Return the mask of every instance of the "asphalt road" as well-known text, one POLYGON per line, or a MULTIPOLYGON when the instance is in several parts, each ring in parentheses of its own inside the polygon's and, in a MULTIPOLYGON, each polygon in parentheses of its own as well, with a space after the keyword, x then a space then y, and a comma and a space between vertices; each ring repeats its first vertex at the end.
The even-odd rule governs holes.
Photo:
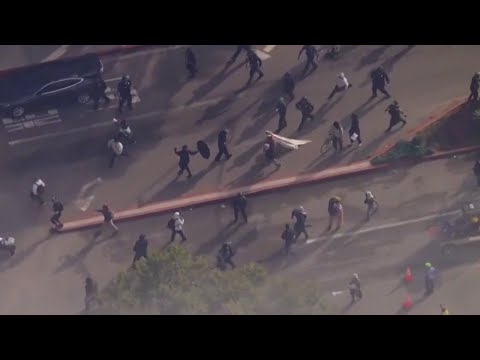
MULTIPOLYGON (((56 123, 39 126, 34 122, 44 120, 41 115, 33 120, 35 127, 11 132, 4 131, 0 138, 2 179, 0 198, 5 210, 0 222, 2 231, 17 236, 24 252, 4 264, 16 264, 2 274, 2 285, 8 290, 0 312, 71 312, 81 307, 81 283, 86 272, 92 272, 104 282, 127 262, 133 231, 116 250, 107 242, 95 248, 88 236, 72 234, 64 238, 44 239, 50 209, 39 210, 29 202, 28 193, 34 177, 39 175, 46 181, 48 195, 58 195, 66 205, 65 218, 87 216, 80 209, 86 197, 92 199, 86 213, 106 202, 118 209, 145 204, 153 201, 256 182, 266 178, 282 177, 319 170, 329 166, 363 159, 378 147, 403 135, 439 104, 467 92, 471 73, 477 70, 475 62, 479 49, 472 46, 418 46, 408 50, 406 46, 345 46, 345 55, 336 62, 321 61, 317 71, 297 84, 297 98, 306 94, 321 111, 298 137, 314 140, 312 144, 281 157, 282 165, 279 171, 261 168, 257 163, 265 129, 272 129, 278 124, 272 107, 278 96, 278 80, 286 70, 300 72, 304 63, 296 60, 299 47, 280 45, 270 49, 264 61, 265 77, 250 88, 241 91, 249 72, 242 66, 235 66, 223 73, 224 64, 234 51, 232 46, 202 46, 194 49, 198 55, 200 70, 198 78, 188 82, 183 64, 183 48, 159 48, 105 59, 105 79, 114 85, 125 72, 131 75, 138 100, 132 113, 127 114, 139 143, 130 149, 130 157, 120 160, 114 169, 107 169, 106 143, 113 131, 111 123, 116 109, 102 109, 94 113, 87 106, 56 110, 56 123), (234 157, 230 161, 214 165, 197 157, 192 160, 191 166, 195 176, 189 181, 175 179, 177 159, 173 152, 173 147, 203 139, 214 145, 218 130, 226 125, 234 135, 230 145, 234 157), (386 137, 382 133, 388 120, 383 111, 388 103, 380 99, 362 106, 370 96, 368 73, 377 64, 383 64, 392 77, 391 91, 410 116, 407 127, 386 137), (331 123, 337 119, 344 123, 353 110, 360 114, 364 147, 350 149, 339 155, 329 154, 319 158, 319 149, 331 123), (343 97, 339 96, 322 107, 338 72, 344 72, 354 86, 343 97), (85 262, 52 275, 62 258, 75 260, 77 251, 85 262), (81 189, 99 177, 103 181, 82 195, 81 189), (58 307, 52 308, 51 303, 51 293, 58 295, 58 307), (49 134, 49 137, 34 141, 30 138, 49 134), (30 302, 32 291, 41 295, 30 302), (115 261, 112 253, 124 260, 115 261), (53 282, 63 285, 52 289, 53 282), (17 278, 25 279, 19 285, 17 278)), ((450 204, 430 205, 430 199, 446 201, 443 194, 458 190, 457 198, 463 196, 460 183, 464 181, 463 175, 444 175, 448 169, 440 167, 435 177, 430 172, 422 176, 400 172, 374 181, 375 185, 401 195, 402 203, 411 195, 408 211, 424 210, 428 214, 450 204), (404 179, 421 178, 427 186, 423 190, 415 182, 402 190, 392 190, 404 179), (438 183, 445 188, 436 194, 430 191, 441 176, 446 181, 438 183)), ((265 256, 279 248, 278 233, 287 213, 301 202, 314 215, 315 207, 301 198, 291 198, 268 234, 244 235, 249 238, 266 237, 273 239, 265 244, 265 256)), ((367 188, 378 193, 371 183, 354 179, 342 186, 359 194, 367 188)), ((381 196, 382 208, 391 208, 388 216, 398 220, 398 199, 381 196)), ((284 135, 294 134, 300 115, 290 106, 287 118, 289 125, 284 135)), ((201 224, 212 224, 210 236, 215 236, 224 226, 216 219, 206 219, 201 224)), ((144 225, 146 232, 154 232, 154 222, 163 230, 166 221, 162 218, 144 225)), ((352 204, 358 216, 362 213, 361 195, 352 204)), ((319 222, 325 211, 324 200, 317 210, 319 222)), ((325 184, 314 191, 325 195, 325 184)), ((310 190, 300 190, 311 198, 310 190)), ((401 213, 405 220, 412 215, 401 213)), ((268 46, 258 45, 260 51, 268 46)), ((354 251, 347 256, 355 257, 354 251)))
MULTIPOLYGON (((397 312, 403 299, 405 289, 399 283, 406 266, 411 266, 415 280, 409 288, 417 304, 410 313, 437 313, 439 301, 457 309, 457 313, 474 313, 475 306, 463 307, 465 300, 457 294, 465 288, 457 280, 465 277, 469 279, 476 266, 478 246, 461 249, 449 258, 441 255, 439 243, 428 234, 427 229, 448 213, 458 209, 460 202, 480 195, 470 172, 471 160, 456 159, 419 165, 411 169, 402 169, 326 184, 318 185, 252 198, 249 203, 249 223, 245 225, 230 225, 233 215, 230 208, 217 205, 182 211, 186 221, 185 230, 189 239, 186 244, 193 252, 214 255, 223 241, 231 241, 237 250, 235 261, 239 264, 257 260, 275 273, 296 278, 316 280, 337 309, 348 314, 393 314, 397 312), (290 211, 302 204, 309 214, 310 241, 299 240, 292 256, 286 258, 282 253, 283 244, 279 237, 285 223, 290 222, 290 211), (325 233, 327 222, 326 210, 328 198, 333 195, 340 195, 344 201, 345 213, 345 226, 333 237, 325 233), (441 271, 441 281, 437 294, 423 301, 423 263, 431 261, 441 271), (354 272, 359 274, 364 286, 365 298, 353 307, 347 307, 350 300, 345 292, 332 297, 331 293, 344 291, 350 277, 354 272), (380 211, 367 223, 363 222, 365 211, 364 190, 372 190, 380 203, 380 211), (441 173, 442 177, 431 177, 441 173)), ((162 248, 168 242, 169 233, 166 227, 168 215, 119 224, 120 234, 116 237, 93 240, 93 230, 51 237, 44 226, 42 236, 32 237, 32 233, 40 233, 40 228, 28 230, 18 236, 19 251, 12 259, 2 258, 0 280, 4 291, 0 295, 0 313, 72 313, 81 309, 83 296, 82 280, 90 273, 103 285, 116 273, 130 265, 132 258, 132 246, 139 233, 147 233, 151 248, 162 248)), ((469 288, 470 280, 464 286, 474 301, 480 294, 469 288)), ((37 216, 45 218, 49 211, 42 208, 37 216)))

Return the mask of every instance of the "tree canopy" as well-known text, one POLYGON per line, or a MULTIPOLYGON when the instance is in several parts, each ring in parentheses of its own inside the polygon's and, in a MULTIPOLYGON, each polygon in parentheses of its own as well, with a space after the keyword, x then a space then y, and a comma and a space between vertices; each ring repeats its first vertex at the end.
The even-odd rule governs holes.
POLYGON ((264 267, 255 263, 246 264, 232 270, 220 271, 215 267, 215 263, 211 257, 193 255, 185 247, 174 245, 160 251, 155 251, 150 254, 148 259, 142 259, 137 262, 135 270, 131 269, 120 273, 102 290, 99 296, 100 306, 94 313, 101 314, 158 314, 162 315, 179 314, 185 315, 189 314, 204 315, 214 314, 221 315, 230 314, 234 315, 277 314, 328 314, 330 310, 323 300, 319 288, 312 283, 301 283, 268 275, 264 267))

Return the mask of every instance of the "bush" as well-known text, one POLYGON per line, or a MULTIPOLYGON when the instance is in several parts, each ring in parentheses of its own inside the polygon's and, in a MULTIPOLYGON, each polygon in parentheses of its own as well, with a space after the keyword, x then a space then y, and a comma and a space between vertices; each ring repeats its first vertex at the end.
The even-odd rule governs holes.
POLYGON ((331 310, 324 304, 319 289, 314 285, 282 280, 269 276, 262 266, 252 263, 226 271, 219 271, 213 266, 214 262, 210 257, 192 255, 186 248, 179 246, 171 246, 162 251, 152 252, 148 260, 143 259, 138 262, 135 270, 119 273, 100 294, 100 308, 94 313, 101 314, 204 314, 233 314, 237 315, 252 314, 326 314, 331 310))
POLYGON ((393 161, 408 159, 418 159, 432 154, 433 152, 428 148, 424 144, 422 138, 417 136, 413 140, 409 141, 401 140, 396 143, 395 146, 383 154, 373 158, 371 161, 372 165, 393 161))

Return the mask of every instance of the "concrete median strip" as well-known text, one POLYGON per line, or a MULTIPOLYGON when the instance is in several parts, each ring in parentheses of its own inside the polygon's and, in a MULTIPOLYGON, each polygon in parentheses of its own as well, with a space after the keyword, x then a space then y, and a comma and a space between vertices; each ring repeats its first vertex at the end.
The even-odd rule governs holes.
MULTIPOLYGON (((377 171, 415 165, 423 162, 430 161, 452 157, 458 155, 480 150, 480 146, 474 146, 472 147, 437 153, 423 159, 395 162, 373 165, 368 161, 363 161, 344 166, 330 168, 316 173, 289 177, 281 179, 266 181, 251 185, 238 188, 160 202, 142 207, 116 212, 116 221, 119 222, 137 219, 148 216, 158 215, 182 209, 209 204, 226 200, 233 197, 240 192, 250 195, 258 195, 269 192, 283 190, 298 186, 342 179, 342 178, 370 173, 377 171)), ((65 223, 61 232, 76 231, 92 227, 101 224, 102 220, 101 216, 73 221, 65 223)))

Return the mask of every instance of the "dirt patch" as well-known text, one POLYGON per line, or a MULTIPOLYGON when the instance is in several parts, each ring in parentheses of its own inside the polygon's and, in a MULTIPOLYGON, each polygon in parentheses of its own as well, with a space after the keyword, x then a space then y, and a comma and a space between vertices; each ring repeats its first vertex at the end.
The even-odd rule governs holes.
POLYGON ((479 140, 480 132, 480 104, 475 104, 467 103, 460 106, 423 130, 417 134, 424 142, 427 147, 435 151, 443 151, 472 146, 480 144, 479 140))

